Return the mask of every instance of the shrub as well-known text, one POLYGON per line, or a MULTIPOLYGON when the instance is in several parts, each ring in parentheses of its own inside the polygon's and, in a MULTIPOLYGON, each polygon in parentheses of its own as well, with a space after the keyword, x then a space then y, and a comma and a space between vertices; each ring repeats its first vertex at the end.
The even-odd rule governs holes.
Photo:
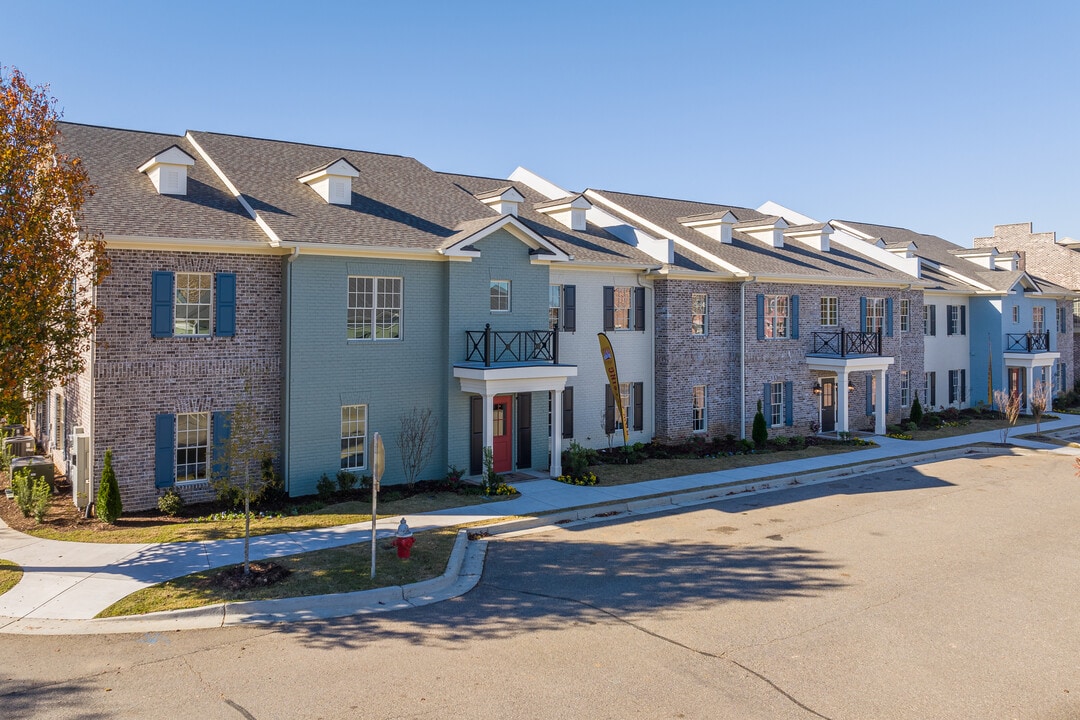
POLYGON ((598 461, 599 457, 597 451, 583 446, 575 441, 571 441, 569 449, 562 452, 563 469, 566 474, 571 476, 578 477, 583 475, 588 471, 588 467, 598 461))
POLYGON ((914 431, 918 429, 918 425, 913 421, 903 424, 902 428, 904 432, 909 433, 914 431))
POLYGON ((157 504, 159 511, 168 516, 173 517, 181 514, 185 503, 183 497, 173 488, 169 488, 165 493, 158 498, 157 504))
POLYGON ((349 493, 355 488, 358 482, 358 478, 357 475, 346 470, 339 470, 336 477, 338 488, 341 493, 349 493))
POLYGON ((768 429, 765 418, 762 411, 762 402, 759 398, 757 402, 757 411, 753 419, 752 432, 752 438, 755 445, 759 448, 764 447, 768 440, 768 429))
POLYGON ((108 524, 114 524, 122 512, 122 504, 117 481, 112 465, 112 454, 111 449, 106 449, 101 479, 98 490, 96 506, 96 512, 99 519, 108 524))
POLYGON ((924 413, 918 397, 917 391, 914 395, 910 413, 910 421, 917 426, 921 424, 924 413))
POLYGON ((31 513, 38 523, 42 522, 48 509, 50 503, 52 490, 50 485, 46 479, 42 477, 37 477, 34 481, 31 494, 31 513))
POLYGON ((318 482, 316 488, 317 494, 320 500, 327 502, 331 500, 337 489, 337 483, 331 479, 324 473, 318 482))
POLYGON ((24 518, 29 518, 31 514, 32 500, 32 492, 33 482, 31 474, 28 468, 15 472, 12 481, 12 488, 14 492, 16 503, 24 518))

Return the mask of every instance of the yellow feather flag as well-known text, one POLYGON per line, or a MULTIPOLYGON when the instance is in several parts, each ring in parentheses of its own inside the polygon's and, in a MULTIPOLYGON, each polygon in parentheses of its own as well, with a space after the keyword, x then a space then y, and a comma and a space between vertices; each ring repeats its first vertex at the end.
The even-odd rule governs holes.
POLYGON ((605 333, 601 332, 598 336, 602 357, 618 415, 621 420, 622 430, 624 438, 624 445, 629 445, 629 436, 626 418, 626 409, 623 404, 614 352, 610 342, 605 333))

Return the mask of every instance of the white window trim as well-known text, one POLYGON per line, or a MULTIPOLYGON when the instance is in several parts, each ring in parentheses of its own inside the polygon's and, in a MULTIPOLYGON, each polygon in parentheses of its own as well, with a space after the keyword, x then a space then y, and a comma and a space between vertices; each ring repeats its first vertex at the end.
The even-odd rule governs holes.
POLYGON ((692 387, 692 431, 695 433, 703 433, 707 432, 708 425, 707 420, 707 393, 705 385, 697 385, 692 387), (698 403, 700 397, 700 406, 698 403))
POLYGON ((512 308, 511 281, 503 279, 491 279, 489 287, 489 308, 492 313, 507 313, 511 312, 512 308), (501 305, 501 295, 497 296, 494 293, 497 287, 501 287, 505 285, 505 308, 495 307, 498 296, 501 305))
POLYGON ((786 339, 790 337, 791 331, 791 312, 790 295, 765 295, 764 306, 764 334, 766 339, 786 339), (776 326, 782 321, 782 332, 777 332, 776 326))
POLYGON ((549 328, 553 330, 556 324, 561 324, 563 297, 563 286, 560 284, 551 284, 549 287, 549 328))
POLYGON ((820 323, 822 327, 835 327, 839 325, 838 300, 838 296, 823 296, 820 300, 820 323))
POLYGON ((867 332, 875 332, 879 330, 884 330, 885 324, 886 303, 884 298, 868 298, 866 300, 866 328, 867 332))
POLYGON ((692 293, 691 298, 691 336, 708 336, 708 293, 692 293), (702 301, 701 312, 697 312, 698 308, 697 303, 698 298, 702 301), (697 321, 700 316, 700 322, 697 321))
POLYGON ((901 402, 901 407, 907 407, 911 405, 910 375, 908 370, 903 370, 900 374, 900 378, 901 384, 900 388, 901 402))
POLYGON ((900 333, 906 333, 910 332, 910 300, 906 298, 901 298, 899 304, 900 308, 899 325, 899 329, 900 333))
POLYGON ((397 342, 403 340, 403 325, 404 285, 402 277, 390 276, 349 275, 347 287, 347 306, 346 339, 350 342, 397 342), (367 291, 353 291, 353 280, 371 280, 371 304, 370 308, 353 305, 354 296, 366 295, 367 291), (354 311, 370 311, 369 337, 351 337, 352 333, 359 332, 365 323, 350 322, 348 314, 354 311), (386 325, 379 322, 380 314, 396 312, 396 323, 386 325), (396 336, 380 337, 380 328, 391 327, 396 324, 397 328, 396 336), (396 298, 397 306, 379 303, 388 295, 396 298), (385 284, 390 284, 393 290, 387 291, 385 284))
POLYGON ((1045 308, 1042 306, 1036 305, 1032 307, 1032 331, 1037 334, 1045 333, 1045 308))
POLYGON ((629 330, 633 330, 633 324, 635 312, 634 301, 635 303, 635 295, 634 288, 630 286, 613 286, 613 316, 612 320, 613 328, 618 331, 629 330), (620 297, 625 297, 625 307, 620 305, 620 297), (620 324, 621 319, 625 319, 625 324, 620 324))
POLYGON ((210 412, 193 412, 191 413, 177 413, 175 417, 174 452, 174 478, 176 485, 187 486, 208 483, 211 478, 212 417, 210 412), (203 461, 180 463, 180 450, 181 418, 189 418, 193 417, 201 418, 204 422, 204 428, 197 427, 192 431, 189 427, 188 432, 205 433, 205 446, 200 443, 182 446, 188 450, 194 448, 197 454, 199 448, 203 448, 203 461), (181 466, 188 467, 195 465, 196 469, 200 463, 203 467, 203 476, 181 479, 181 466))
MULTIPOLYGON (((195 272, 175 272, 174 277, 173 320, 173 337, 203 338, 212 336, 214 317, 214 286, 213 273, 195 272), (179 310, 181 306, 186 307, 207 308, 206 333, 196 332, 180 332, 180 322, 190 320, 186 318, 180 319, 179 310), (204 303, 200 302, 180 302, 181 284, 181 278, 190 278, 192 277, 205 278, 206 285, 205 289, 208 293, 208 302, 204 303)), ((199 292, 203 290, 200 283, 199 292)))
POLYGON ((783 426, 784 422, 784 382, 772 382, 770 388, 769 425, 774 428, 783 426))
MULTIPOLYGON (((363 404, 341 406, 340 413, 340 423, 339 430, 341 445, 340 449, 339 462, 340 469, 349 471, 366 470, 368 466, 369 453, 368 442, 368 427, 369 423, 368 406, 363 404), (358 466, 341 464, 345 461, 344 455, 345 451, 344 445, 347 440, 354 441, 359 440, 361 449, 359 454, 362 454, 362 464, 358 466), (345 434, 346 422, 361 424, 361 433, 345 434), (363 421, 353 418, 346 419, 346 412, 355 410, 362 409, 363 421)), ((357 454, 354 450, 348 454, 353 457, 357 454)))

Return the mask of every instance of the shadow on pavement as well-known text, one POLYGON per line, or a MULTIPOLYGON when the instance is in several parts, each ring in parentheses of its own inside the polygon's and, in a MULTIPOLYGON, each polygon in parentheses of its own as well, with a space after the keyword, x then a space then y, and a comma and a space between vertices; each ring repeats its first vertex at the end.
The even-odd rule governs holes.
POLYGON ((87 693, 100 693, 103 689, 101 683, 95 684, 88 681, 76 681, 64 683, 56 683, 34 684, 30 682, 20 683, 7 678, 0 685, 0 716, 7 720, 18 720, 26 718, 64 717, 73 720, 102 720, 113 716, 83 707, 87 693))

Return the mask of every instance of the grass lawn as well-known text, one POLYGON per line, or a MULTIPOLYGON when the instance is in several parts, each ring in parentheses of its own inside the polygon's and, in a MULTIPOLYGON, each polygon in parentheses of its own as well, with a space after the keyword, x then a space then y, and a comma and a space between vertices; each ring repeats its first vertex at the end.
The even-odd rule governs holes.
MULTIPOLYGON (((151 514, 123 516, 112 526, 79 515, 73 505, 69 493, 59 493, 54 498, 44 522, 38 526, 33 519, 23 518, 14 501, 0 496, 0 517, 13 529, 41 538, 80 542, 123 543, 155 543, 211 540, 243 537, 243 519, 194 521, 188 518, 173 518, 151 514)), ((250 535, 255 536, 328 527, 370 521, 370 502, 349 501, 327 506, 311 513, 272 518, 252 518, 250 535)), ((448 491, 419 494, 397 500, 378 503, 379 517, 390 517, 513 499, 516 495, 490 498, 477 494, 460 494, 448 491)))
POLYGON ((290 576, 273 585, 230 592, 216 586, 212 579, 226 568, 219 568, 182 577, 133 593, 101 612, 97 617, 112 617, 197 607, 219 603, 343 593, 411 583, 439 576, 444 572, 457 534, 454 528, 415 534, 416 541, 408 561, 398 559, 394 548, 384 539, 378 540, 376 560, 376 579, 370 579, 370 543, 365 543, 277 558, 272 561, 291 570, 290 576))
MULTIPOLYGON (((669 477, 673 477, 788 461, 856 451, 876 446, 872 444, 860 445, 824 445, 807 447, 800 450, 780 450, 744 455, 723 456, 710 458, 689 458, 649 459, 639 464, 620 465, 616 464, 591 465, 589 469, 596 474, 601 486, 621 485, 669 477)), ((762 475, 768 475, 768 468, 764 467, 762 475)))
POLYGON ((21 580, 23 573, 22 568, 14 562, 6 560, 0 559, 0 596, 13 587, 21 580))

